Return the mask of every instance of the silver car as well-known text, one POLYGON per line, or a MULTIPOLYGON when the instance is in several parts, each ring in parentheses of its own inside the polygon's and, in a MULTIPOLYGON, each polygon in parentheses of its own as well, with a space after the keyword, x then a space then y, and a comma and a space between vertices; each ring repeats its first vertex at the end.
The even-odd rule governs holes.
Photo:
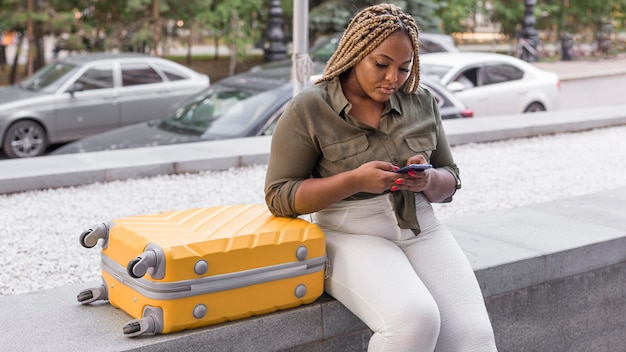
POLYGON ((161 119, 168 116, 170 107, 207 88, 210 84, 209 77, 170 60, 139 54, 88 54, 72 56, 57 60, 45 66, 28 79, 16 85, 0 87, 0 134, 3 152, 10 158, 41 156, 50 144, 59 143, 75 140, 111 129, 154 119, 161 119))

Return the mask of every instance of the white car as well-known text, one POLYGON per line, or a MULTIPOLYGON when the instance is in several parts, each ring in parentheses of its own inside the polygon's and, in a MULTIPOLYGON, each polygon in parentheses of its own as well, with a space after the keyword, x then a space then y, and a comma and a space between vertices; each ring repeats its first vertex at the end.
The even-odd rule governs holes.
POLYGON ((499 115, 503 115, 553 110, 559 110, 561 103, 560 81, 556 73, 542 70, 526 62, 511 56, 493 53, 463 52, 457 53, 436 53, 420 56, 420 71, 422 76, 433 76, 438 78, 442 84, 457 95, 468 107, 472 109, 477 117, 499 115))

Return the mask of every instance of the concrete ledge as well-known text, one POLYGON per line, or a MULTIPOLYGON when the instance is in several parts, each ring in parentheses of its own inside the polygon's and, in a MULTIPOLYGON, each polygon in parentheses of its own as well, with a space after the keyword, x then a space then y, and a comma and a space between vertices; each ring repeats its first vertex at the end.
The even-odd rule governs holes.
MULTIPOLYGON (((194 143, 113 151, 46 156, 34 158, 2 160, 2 172, 0 172, 0 194, 46 188, 61 187, 124 179, 209 170, 222 170, 235 167, 267 163, 269 155, 271 136, 194 143)), ((451 145, 478 142, 485 142, 516 138, 524 138, 545 134, 579 131, 626 124, 626 104, 606 107, 471 119, 445 120, 444 125, 451 145)))
MULTIPOLYGON (((626 219, 626 187, 615 190, 504 211, 477 214, 445 221, 446 225, 458 240, 471 262, 483 292, 501 351, 616 351, 626 344, 626 315, 626 219)), ((77 304, 76 295, 84 288, 99 286, 99 281, 0 298, 0 309, 5 323, 0 329, 2 349, 26 351, 37 350, 44 346, 49 350, 86 349, 90 351, 287 351, 365 351, 371 333, 367 327, 335 300, 325 295, 312 304, 288 310, 205 328, 171 334, 134 338, 123 337, 122 327, 131 317, 105 303, 83 306, 77 304)))

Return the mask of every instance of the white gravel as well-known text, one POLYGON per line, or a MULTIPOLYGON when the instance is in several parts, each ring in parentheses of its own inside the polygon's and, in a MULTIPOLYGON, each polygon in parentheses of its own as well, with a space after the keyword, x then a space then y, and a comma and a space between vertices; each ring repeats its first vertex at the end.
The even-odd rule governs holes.
MULTIPOLYGON (((0 297, 75 283, 100 281, 99 248, 85 249, 79 243, 78 238, 81 232, 93 224, 121 217, 187 208, 244 203, 263 203, 263 183, 266 169, 264 165, 219 172, 154 177, 57 189, 40 190, 0 196, 0 297)), ((607 190, 626 186, 626 126, 582 132, 453 147, 453 152, 461 171, 463 186, 451 204, 435 205, 440 219, 477 212, 514 207, 607 190)))

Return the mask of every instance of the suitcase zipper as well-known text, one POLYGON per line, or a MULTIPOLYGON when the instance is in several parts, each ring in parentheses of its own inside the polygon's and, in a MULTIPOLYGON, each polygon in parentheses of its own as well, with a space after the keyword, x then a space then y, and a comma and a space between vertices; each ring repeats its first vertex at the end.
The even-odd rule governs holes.
POLYGON ((128 274, 126 268, 103 254, 101 257, 102 269, 122 283, 135 290, 147 298, 167 300, 188 297, 238 288, 282 279, 295 277, 326 270, 327 263, 327 255, 302 261, 293 262, 237 272, 212 276, 196 279, 173 282, 156 282, 141 278, 135 279, 128 274))

